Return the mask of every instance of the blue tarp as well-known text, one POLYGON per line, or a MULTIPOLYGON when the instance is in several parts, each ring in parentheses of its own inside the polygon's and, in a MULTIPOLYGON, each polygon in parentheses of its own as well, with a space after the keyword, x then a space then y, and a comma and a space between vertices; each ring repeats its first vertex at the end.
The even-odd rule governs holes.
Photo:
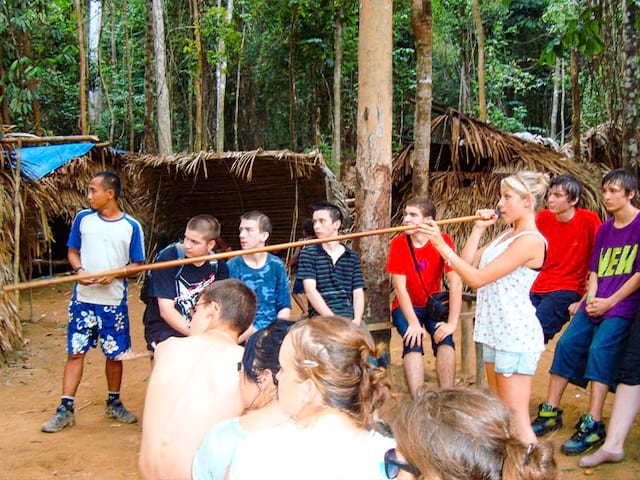
MULTIPOLYGON (((38 180, 70 161, 73 158, 85 155, 95 145, 91 143, 76 143, 74 144, 69 144, 33 147, 24 147, 20 149, 21 163, 21 169, 26 176, 33 180, 38 180)), ((14 160, 14 168, 16 151, 12 151, 11 155, 14 160)))

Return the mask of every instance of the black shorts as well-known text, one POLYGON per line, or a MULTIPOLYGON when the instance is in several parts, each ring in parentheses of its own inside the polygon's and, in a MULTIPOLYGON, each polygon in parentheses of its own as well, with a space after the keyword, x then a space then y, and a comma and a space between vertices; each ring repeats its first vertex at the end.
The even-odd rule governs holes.
POLYGON ((630 385, 640 385, 640 309, 631 326, 621 366, 618 371, 617 379, 619 383, 630 385))

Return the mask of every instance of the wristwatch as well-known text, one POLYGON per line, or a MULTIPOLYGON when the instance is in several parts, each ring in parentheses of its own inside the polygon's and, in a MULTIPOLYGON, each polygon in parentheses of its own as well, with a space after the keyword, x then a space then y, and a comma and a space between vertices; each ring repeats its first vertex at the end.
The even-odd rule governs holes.
POLYGON ((76 267, 72 269, 72 273, 76 274, 82 269, 84 268, 81 266, 77 266, 79 267, 76 267))

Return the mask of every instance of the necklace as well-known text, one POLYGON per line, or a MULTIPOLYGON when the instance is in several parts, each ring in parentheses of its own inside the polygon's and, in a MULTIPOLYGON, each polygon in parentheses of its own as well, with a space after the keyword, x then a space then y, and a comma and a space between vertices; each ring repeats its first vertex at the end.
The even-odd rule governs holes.
POLYGON ((206 333, 217 333, 222 335, 229 339, 232 343, 237 344, 237 341, 230 335, 226 332, 222 330, 217 329, 213 329, 211 330, 210 330, 206 333))

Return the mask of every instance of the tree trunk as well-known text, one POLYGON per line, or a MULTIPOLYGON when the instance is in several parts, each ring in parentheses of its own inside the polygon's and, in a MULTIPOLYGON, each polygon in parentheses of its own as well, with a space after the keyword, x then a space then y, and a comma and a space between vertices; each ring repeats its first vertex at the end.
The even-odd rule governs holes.
POLYGON ((79 53, 79 76, 80 118, 79 118, 81 134, 86 136, 87 132, 87 114, 86 91, 86 59, 84 35, 84 27, 82 10, 80 0, 75 0, 75 9, 77 21, 77 29, 79 53))
MULTIPOLYGON (((218 48, 220 56, 220 60, 216 68, 216 89, 217 93, 216 128, 216 152, 224 152, 225 124, 224 117, 225 107, 227 68, 227 57, 225 41, 221 36, 219 41, 218 48)), ((227 0, 226 16, 225 20, 227 24, 232 23, 234 4, 233 0, 227 0)))
POLYGON ((563 58, 561 61, 561 78, 563 79, 561 83, 561 90, 560 113, 560 126, 561 130, 560 135, 560 145, 564 145, 565 141, 566 124, 565 119, 565 114, 566 92, 565 83, 564 79, 566 74, 565 61, 563 58))
POLYGON ((580 140, 581 112, 581 99, 579 81, 579 72, 580 68, 578 54, 578 50, 574 47, 571 51, 571 71, 572 105, 572 144, 574 156, 574 160, 579 162, 582 161, 582 157, 580 140))
POLYGON ((479 112, 481 122, 487 122, 487 109, 485 91, 484 64, 484 41, 485 37, 480 12, 479 4, 478 0, 472 0, 472 6, 474 23, 476 28, 478 44, 478 88, 479 112))
POLYGON ((290 102, 289 117, 290 150, 295 151, 296 149, 295 115, 296 109, 296 92, 294 66, 295 33, 295 28, 297 13, 297 9, 295 6, 292 12, 290 24, 289 41, 288 69, 289 83, 289 98, 290 102))
POLYGON ((336 22, 334 34, 334 45, 335 59, 333 73, 333 161, 337 171, 340 172, 342 160, 341 147, 342 129, 341 125, 342 107, 341 97, 342 87, 343 44, 343 20, 344 10, 342 6, 339 6, 336 11, 336 22))
POLYGON ((153 29, 153 11, 152 0, 146 0, 146 27, 145 32, 144 87, 145 109, 144 117, 143 138, 141 149, 144 152, 155 155, 157 152, 153 124, 154 108, 155 102, 153 74, 154 70, 152 61, 153 57, 153 44, 154 40, 153 29))
POLYGON ((467 31, 464 25, 461 29, 460 41, 461 47, 461 56, 459 96, 458 110, 464 113, 468 112, 468 107, 469 87, 468 82, 470 75, 471 66, 469 50, 467 39, 467 31))
POLYGON ((135 147, 135 122, 133 108, 133 101, 134 95, 132 77, 132 68, 130 56, 130 47, 128 25, 128 7, 127 0, 123 0, 123 23, 124 37, 125 59, 127 70, 127 89, 128 93, 127 104, 128 110, 129 142, 129 151, 133 152, 135 147))
MULTIPOLYGON (((11 118, 9 112, 8 103, 6 99, 5 90, 4 85, 0 81, 0 122, 5 125, 9 125, 11 122, 11 118)), ((0 63, 0 78, 5 78, 5 72, 1 62, 0 63)))
POLYGON ((428 197, 429 184, 431 130, 432 92, 432 9, 431 0, 411 0, 411 22, 416 48, 417 63, 416 68, 416 102, 414 134, 414 161, 412 173, 412 190, 414 195, 428 197))
MULTIPOLYGON (((97 56, 96 61, 98 69, 97 68, 102 90, 102 96, 104 97, 109 113, 110 122, 109 137, 110 142, 114 142, 115 122, 115 118, 110 98, 107 81, 105 81, 102 66, 102 59, 100 46, 102 42, 103 23, 100 22, 99 32, 96 51, 97 56)), ((126 24, 126 14, 125 16, 125 26, 126 24)))
POLYGON ((158 121, 158 136, 159 152, 161 156, 167 156, 172 154, 172 138, 169 99, 169 95, 166 74, 165 36, 164 25, 164 4, 163 0, 152 0, 152 4, 154 32, 154 44, 156 75, 157 109, 158 121))
MULTIPOLYGON (((111 66, 115 66, 117 61, 117 46, 116 37, 115 14, 115 0, 109 1, 109 8, 111 25, 110 26, 110 57, 109 61, 111 66)), ((115 74, 111 76, 115 79, 115 74)))
POLYGON ((244 23, 242 30, 242 35, 238 60, 236 82, 235 107, 234 110, 234 148, 237 152, 239 150, 238 129, 239 105, 240 88, 241 72, 241 67, 243 56, 246 31, 246 23, 244 23))
POLYGON ((561 68, 561 59, 558 57, 556 57, 555 62, 555 68, 553 78, 553 88, 552 109, 550 121, 550 132, 549 134, 551 138, 555 139, 557 132, 557 125, 558 109, 560 97, 561 68))
MULTIPOLYGON (((27 88, 32 94, 33 125, 34 133, 39 136, 42 135, 41 118, 41 113, 39 104, 36 93, 36 79, 30 78, 27 82, 27 88)), ((23 45, 25 56, 33 61, 30 37, 27 32, 23 32, 23 45)))
POLYGON ((195 136, 193 147, 194 151, 198 152, 203 150, 203 127, 204 129, 203 114, 204 105, 203 96, 203 80, 204 62, 201 35, 201 25, 199 8, 199 4, 198 0, 192 0, 194 41, 196 50, 197 64, 196 70, 193 74, 193 94, 195 97, 196 103, 195 136))
MULTIPOLYGON (((389 227, 391 214, 392 103, 392 0, 360 0, 358 63, 359 72, 358 79, 357 152, 356 161, 356 200, 355 205, 356 229, 360 231, 389 227)), ((386 269, 389 237, 385 235, 380 237, 368 237, 354 243, 354 247, 359 250, 367 286, 367 305, 364 318, 369 322, 388 321, 390 284, 386 269)), ((377 339, 389 342, 391 332, 386 330, 383 338, 377 339)))
POLYGON ((621 0, 623 5, 623 58, 622 115, 622 166, 638 170, 638 79, 639 69, 638 46, 640 36, 635 26, 637 20, 638 10, 637 4, 633 1, 621 0))

